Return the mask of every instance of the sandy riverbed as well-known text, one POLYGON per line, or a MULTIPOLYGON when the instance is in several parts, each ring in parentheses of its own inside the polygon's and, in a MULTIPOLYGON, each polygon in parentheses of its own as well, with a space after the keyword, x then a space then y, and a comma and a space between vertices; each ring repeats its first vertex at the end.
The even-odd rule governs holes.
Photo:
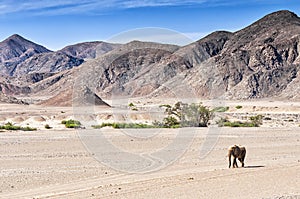
POLYGON ((108 128, 100 131, 85 129, 79 132, 65 129, 58 121, 63 118, 71 115, 71 109, 64 109, 61 113, 61 108, 48 109, 46 114, 43 109, 32 109, 23 114, 17 109, 7 106, 2 117, 6 119, 13 114, 23 118, 22 122, 31 118, 32 122, 41 123, 52 122, 53 129, 47 130, 41 127, 36 132, 0 132, 0 198, 300 198, 300 135, 298 126, 292 126, 248 128, 205 128, 169 129, 165 130, 157 129, 153 131, 146 130, 128 131, 116 130, 108 128), (228 162, 226 158, 227 148, 233 144, 245 145, 247 149, 246 168, 228 169, 228 162), (97 144, 97 140, 101 144, 110 144, 118 149, 117 151, 113 148, 98 148, 93 152, 91 147, 85 148, 86 144, 97 144), (31 116, 38 117, 42 115, 47 122, 34 120, 31 116), (136 159, 127 154, 136 155, 146 159, 136 159), (58 114, 59 119, 49 118, 54 114, 58 114), (169 163, 168 157, 173 158, 174 162, 169 163), (210 150, 206 151, 210 146, 215 146, 210 150), (166 152, 159 156, 158 152, 166 152), (204 157, 205 152, 210 152, 204 157), (125 157, 121 155, 125 152, 125 157))

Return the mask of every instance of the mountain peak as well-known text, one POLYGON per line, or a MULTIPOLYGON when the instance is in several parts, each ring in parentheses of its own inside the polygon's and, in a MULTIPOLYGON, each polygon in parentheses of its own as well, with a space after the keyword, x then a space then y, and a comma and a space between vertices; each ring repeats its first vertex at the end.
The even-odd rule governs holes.
POLYGON ((261 19, 257 21, 257 23, 264 24, 271 26, 275 25, 280 24, 286 23, 291 24, 295 22, 299 22, 300 18, 294 13, 290 11, 286 10, 279 10, 281 11, 274 12, 270 14, 267 15, 261 19))
POLYGON ((12 35, 7 39, 25 39, 23 37, 18 34, 14 34, 12 35))
POLYGON ((294 13, 288 10, 280 10, 269 14, 264 17, 265 18, 286 18, 284 19, 298 18, 298 16, 294 13))
POLYGON ((24 61, 24 58, 29 58, 29 57, 34 55, 35 54, 41 53, 52 52, 51 51, 44 47, 28 40, 17 34, 14 34, 9 37, 0 43, 0 63, 6 62, 10 60, 11 62, 9 63, 11 63, 10 67, 4 67, 4 74, 8 74, 11 75, 14 69, 14 64, 24 61))
POLYGON ((14 34, 10 36, 3 41, 4 42, 14 41, 17 42, 31 42, 18 34, 14 34))

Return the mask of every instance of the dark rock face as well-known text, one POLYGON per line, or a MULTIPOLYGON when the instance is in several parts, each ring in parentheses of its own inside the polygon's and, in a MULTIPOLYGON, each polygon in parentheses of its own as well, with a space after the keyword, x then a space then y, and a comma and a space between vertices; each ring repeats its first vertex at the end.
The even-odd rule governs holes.
POLYGON ((46 73, 39 73, 35 72, 33 73, 27 74, 17 78, 20 79, 18 80, 25 82, 32 83, 36 83, 43 80, 44 79, 46 79, 52 76, 53 75, 55 74, 53 73, 44 72, 46 73))
MULTIPOLYGON (((295 14, 288 11, 279 11, 266 16, 260 20, 242 30, 235 33, 226 43, 221 53, 213 59, 223 77, 225 85, 228 91, 239 84, 244 88, 238 92, 243 93, 243 98, 271 97, 275 96, 284 90, 287 86, 297 75, 299 68, 299 56, 300 26, 300 20, 295 14)), ((242 97, 233 94, 231 97, 236 98, 242 97)))
POLYGON ((212 33, 204 38, 199 40, 198 41, 188 45, 179 49, 177 53, 186 58, 190 63, 195 65, 203 62, 210 58, 219 54, 220 54, 223 49, 226 42, 232 37, 233 33, 224 31, 219 31, 212 33))
POLYGON ((62 71, 72 69, 70 68, 76 67, 82 64, 84 61, 83 59, 79 59, 75 57, 70 56, 60 52, 51 52, 49 53, 37 54, 27 59, 23 62, 17 65, 17 66, 14 71, 14 76, 21 76, 26 74, 37 73, 54 73, 62 71))

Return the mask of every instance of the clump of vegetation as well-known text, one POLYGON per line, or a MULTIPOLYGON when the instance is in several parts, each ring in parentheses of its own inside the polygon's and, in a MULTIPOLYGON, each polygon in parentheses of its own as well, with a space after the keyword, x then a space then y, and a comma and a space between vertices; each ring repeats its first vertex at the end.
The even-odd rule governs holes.
POLYGON ((253 123, 255 127, 258 127, 263 124, 262 119, 263 121, 263 115, 255 115, 257 116, 252 116, 250 117, 251 123, 253 123))
POLYGON ((217 107, 212 110, 212 112, 225 112, 229 110, 229 107, 227 106, 225 107, 217 107))
POLYGON ((255 116, 251 116, 250 119, 250 123, 248 120, 247 122, 235 121, 232 122, 230 121, 226 118, 221 118, 217 123, 219 127, 225 126, 230 127, 258 127, 263 124, 262 123, 263 116, 261 115, 257 115, 255 116))
POLYGON ((128 103, 130 104, 128 105, 131 110, 134 111, 138 111, 138 108, 135 106, 137 105, 135 105, 131 102, 132 103, 128 103))
POLYGON ((163 127, 168 128, 190 127, 207 127, 209 121, 213 115, 213 113, 208 107, 204 106, 200 103, 196 103, 188 104, 180 102, 177 102, 174 106, 168 105, 162 105, 159 107, 165 107, 165 112, 166 112, 168 116, 163 120, 163 127))
POLYGON ((131 101, 131 104, 130 102, 128 106, 130 107, 134 107, 135 106, 131 101))
POLYGON ((237 109, 241 109, 243 107, 241 105, 237 105, 235 108, 237 109))
POLYGON ((34 128, 27 126, 25 127, 21 127, 21 129, 19 130, 26 131, 36 131, 37 129, 38 128, 34 128))
POLYGON ((233 127, 255 127, 255 125, 253 123, 249 122, 243 122, 239 121, 229 122, 230 121, 226 122, 225 121, 224 126, 233 127))
POLYGON ((15 130, 30 131, 35 131, 38 129, 27 126, 26 127, 16 126, 14 125, 10 122, 6 123, 5 125, 1 126, 0 125, 0 129, 11 130, 15 130))
POLYGON ((66 128, 80 128, 81 126, 81 125, 80 121, 69 119, 71 120, 64 120, 60 123, 64 124, 66 128))
POLYGON ((157 128, 156 126, 152 125, 145 124, 141 123, 103 123, 100 125, 93 125, 92 127, 96 129, 102 128, 105 127, 112 127, 117 129, 132 128, 136 129, 139 128, 157 128))
POLYGON ((49 126, 51 125, 47 124, 43 127, 45 127, 45 129, 50 129, 53 128, 49 126))

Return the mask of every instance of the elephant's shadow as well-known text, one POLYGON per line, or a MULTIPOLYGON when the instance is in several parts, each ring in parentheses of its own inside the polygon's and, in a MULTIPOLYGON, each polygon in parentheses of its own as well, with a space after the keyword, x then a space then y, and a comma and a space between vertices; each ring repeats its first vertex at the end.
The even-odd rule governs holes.
POLYGON ((254 168, 262 168, 266 166, 260 165, 250 165, 248 166, 243 167, 246 168, 251 168, 249 169, 254 168))

